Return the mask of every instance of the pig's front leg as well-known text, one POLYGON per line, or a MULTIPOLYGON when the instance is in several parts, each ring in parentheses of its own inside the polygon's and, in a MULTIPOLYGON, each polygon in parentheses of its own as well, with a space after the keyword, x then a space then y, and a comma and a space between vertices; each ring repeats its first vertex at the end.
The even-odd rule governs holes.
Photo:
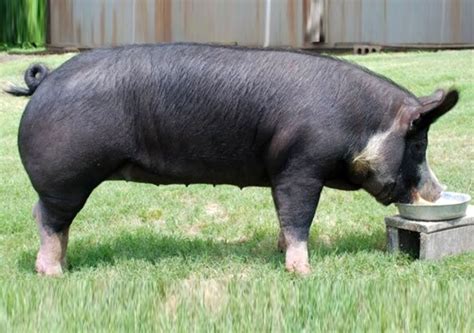
POLYGON ((314 216, 322 188, 322 182, 316 179, 295 174, 290 177, 281 177, 273 183, 272 192, 281 228, 278 244, 279 250, 286 251, 285 266, 288 271, 297 273, 305 276, 311 272, 308 257, 308 253, 307 242, 309 234, 309 230, 314 216))

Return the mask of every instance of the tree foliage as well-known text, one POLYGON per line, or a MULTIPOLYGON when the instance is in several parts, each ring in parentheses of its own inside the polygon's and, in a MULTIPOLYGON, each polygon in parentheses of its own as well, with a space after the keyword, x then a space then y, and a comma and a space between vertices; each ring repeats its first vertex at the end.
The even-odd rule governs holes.
POLYGON ((45 45, 46 27, 46 0, 0 0, 0 47, 34 47, 45 45))

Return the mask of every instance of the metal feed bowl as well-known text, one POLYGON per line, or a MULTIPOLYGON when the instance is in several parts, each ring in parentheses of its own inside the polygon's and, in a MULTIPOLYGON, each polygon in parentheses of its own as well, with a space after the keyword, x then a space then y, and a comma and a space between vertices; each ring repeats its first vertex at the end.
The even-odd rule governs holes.
POLYGON ((468 194, 452 192, 442 192, 441 197, 436 202, 429 204, 413 204, 395 203, 399 211, 400 216, 412 220, 433 221, 448 220, 462 217, 466 215, 466 209, 471 198, 468 194))

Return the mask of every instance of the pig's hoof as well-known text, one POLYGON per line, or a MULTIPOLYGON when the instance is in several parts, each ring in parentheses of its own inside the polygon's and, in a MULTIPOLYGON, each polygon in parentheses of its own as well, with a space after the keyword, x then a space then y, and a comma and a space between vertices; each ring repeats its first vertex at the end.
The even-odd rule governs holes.
POLYGON ((41 258, 37 258, 35 266, 35 268, 38 274, 46 276, 60 276, 63 274, 63 270, 65 266, 65 263, 63 263, 57 262, 53 264, 46 261, 41 258))
POLYGON ((286 263, 286 270, 289 272, 297 274, 297 275, 305 277, 311 274, 311 269, 309 264, 307 263, 300 263, 295 262, 291 263, 286 263))

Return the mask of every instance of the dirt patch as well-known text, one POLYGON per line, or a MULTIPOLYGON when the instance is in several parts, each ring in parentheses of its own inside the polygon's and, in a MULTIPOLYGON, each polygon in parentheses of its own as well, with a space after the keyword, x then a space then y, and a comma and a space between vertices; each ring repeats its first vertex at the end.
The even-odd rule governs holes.
POLYGON ((195 224, 188 227, 189 228, 184 228, 184 232, 189 236, 196 236, 200 234, 201 232, 201 225, 197 224, 195 224))
POLYGON ((220 205, 221 204, 215 203, 210 203, 205 206, 205 210, 206 214, 214 218, 219 221, 224 222, 228 221, 229 217, 229 216, 225 208, 220 205))
POLYGON ((5 53, 0 53, 0 63, 3 63, 11 61, 20 60, 24 60, 32 57, 32 55, 17 55, 15 54, 13 55, 5 53))

